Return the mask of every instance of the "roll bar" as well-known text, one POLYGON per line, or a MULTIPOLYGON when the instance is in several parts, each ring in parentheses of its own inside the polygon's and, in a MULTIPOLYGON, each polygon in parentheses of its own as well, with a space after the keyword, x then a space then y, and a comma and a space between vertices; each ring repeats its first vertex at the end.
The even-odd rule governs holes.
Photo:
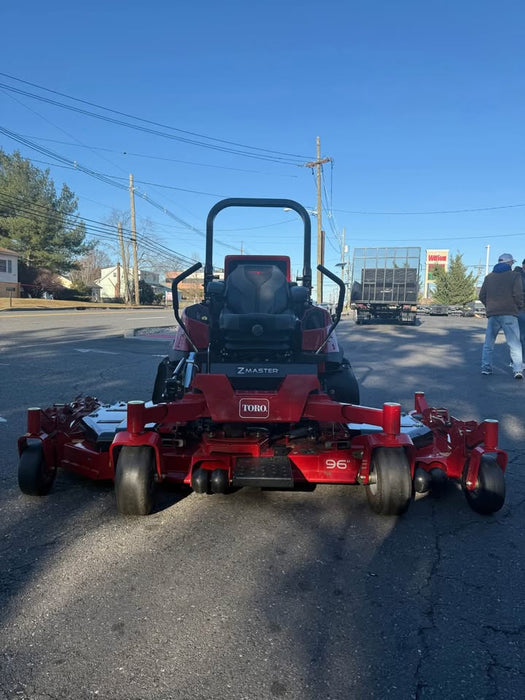
POLYGON ((213 206, 208 214, 206 224, 206 248, 204 274, 204 286, 207 290, 208 283, 214 278, 213 273, 213 227, 215 218, 219 212, 228 207, 268 207, 294 210, 302 218, 304 225, 304 238, 302 283, 311 294, 312 282, 311 257, 311 223, 309 215, 306 209, 296 201, 288 199, 258 198, 228 198, 220 201, 213 206))

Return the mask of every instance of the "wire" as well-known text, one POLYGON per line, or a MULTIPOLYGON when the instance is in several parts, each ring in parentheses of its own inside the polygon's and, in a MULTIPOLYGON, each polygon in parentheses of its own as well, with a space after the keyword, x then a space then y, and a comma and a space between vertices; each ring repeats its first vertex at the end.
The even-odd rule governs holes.
POLYGON ((517 203, 519 204, 501 205, 489 207, 473 208, 467 208, 451 210, 411 211, 369 211, 351 210, 337 209, 336 211, 349 214, 368 215, 408 216, 417 215, 434 215, 447 214, 468 213, 488 211, 525 207, 525 203, 517 203))
MULTIPOLYGON (((493 233, 474 236, 465 236, 461 234, 461 241, 466 240, 474 240, 487 239, 490 235, 493 239, 495 235, 499 238, 504 238, 518 236, 525 236, 525 232, 516 233, 494 234, 493 233)), ((429 237, 433 243, 436 241, 458 241, 458 237, 460 234, 452 237, 440 237, 436 239, 436 235, 433 233, 427 236, 418 234, 418 241, 422 241, 429 237)), ((414 243, 414 238, 406 239, 390 238, 386 239, 373 239, 378 242, 383 241, 387 242, 391 246, 395 246, 396 243, 405 242, 409 242, 414 243)), ((369 241, 369 237, 366 238, 353 236, 354 241, 364 240, 369 241)))
MULTIPOLYGON (((57 160, 95 178, 105 183, 123 190, 128 191, 129 187, 117 181, 120 178, 115 178, 90 169, 82 165, 76 161, 72 161, 44 147, 34 143, 18 134, 0 126, 0 132, 19 143, 57 160)), ((187 222, 183 219, 172 212, 161 204, 152 199, 147 195, 134 188, 134 192, 148 203, 193 232, 202 237, 205 237, 205 233, 187 222)), ((237 248, 218 239, 215 239, 215 243, 229 249, 237 250, 237 248)))
POLYGON ((0 88, 65 109, 101 120, 161 137, 175 140, 215 150, 267 161, 302 166, 306 157, 247 145, 207 136, 138 117, 77 98, 28 82, 0 72, 0 74, 12 79, 87 105, 141 122, 198 138, 216 142, 214 143, 207 143, 150 128, 93 112, 73 105, 68 105, 59 101, 29 92, 4 83, 0 83, 0 88), (250 149, 259 153, 244 151, 238 149, 250 149))
MULTIPOLYGON (((283 156, 296 159, 305 160, 306 156, 271 150, 214 137, 182 129, 120 111, 60 92, 0 71, 1 75, 11 80, 31 86, 73 101, 141 122, 198 138, 206 139, 238 148, 250 149, 262 153, 283 156)), ((333 174, 332 174, 328 210, 344 213, 362 215, 403 216, 469 213, 525 207, 524 203, 487 207, 417 211, 378 211, 333 209, 331 205, 332 199, 333 174)), ((103 119, 131 128, 140 128, 135 125, 106 118, 101 115, 84 110, 32 93, 17 88, 8 84, 0 83, 0 87, 6 90, 20 94, 64 108, 79 112, 96 118, 103 119)), ((254 157, 260 157, 255 154, 244 153, 239 151, 219 148, 240 155, 254 157)), ((124 154, 140 157, 155 158, 166 160, 172 160, 159 157, 124 152, 124 154)), ((211 144, 200 143, 185 139, 179 139, 195 145, 214 148, 211 144)), ((178 161, 173 159, 173 162, 189 163, 206 167, 227 167, 195 163, 184 161, 178 161)), ((151 133, 168 138, 176 138, 172 135, 151 130, 151 133)), ((96 147, 78 144, 95 151, 96 147)), ((292 164, 304 166, 304 162, 292 164)), ((97 148, 103 150, 118 153, 108 149, 97 148)), ((278 162, 283 159, 270 159, 278 162)), ((333 173, 333 162, 331 168, 333 173)))
POLYGON ((164 157, 127 151, 119 151, 112 149, 87 145, 79 143, 75 144, 68 142, 59 140, 33 136, 24 134, 24 137, 33 139, 39 141, 54 143, 71 146, 79 146, 94 151, 101 151, 121 155, 175 163, 233 171, 275 177, 281 177, 298 179, 298 175, 294 174, 276 174, 257 170, 212 164, 164 157))
MULTIPOLYGON (((105 107, 89 101, 71 96, 19 78, 6 73, 0 72, 0 74, 10 79, 51 93, 83 104, 139 121, 190 135, 244 148, 248 148, 268 153, 284 155, 304 160, 307 156, 303 156, 275 151, 268 149, 246 145, 218 138, 208 136, 174 127, 143 118, 110 108, 105 107)), ((9 86, 4 86, 8 89, 17 90, 9 86)), ((35 98, 40 96, 33 95, 35 98)))
MULTIPOLYGON (((33 202, 29 205, 23 199, 0 193, 0 203, 13 207, 18 215, 32 216, 37 215, 65 225, 73 226, 83 225, 87 235, 102 239, 118 241, 118 235, 113 225, 76 215, 63 215, 58 212, 49 211, 47 206, 33 202)), ((196 260, 165 246, 143 234, 137 233, 137 241, 160 255, 185 264, 193 264, 196 260)), ((132 230, 122 227, 124 241, 132 242, 132 230)))
MULTIPOLYGON (((333 215, 333 211, 331 205, 332 200, 330 192, 330 198, 326 189, 326 182, 324 176, 324 168, 321 164, 321 172, 322 194, 324 193, 324 198, 327 202, 325 205, 322 200, 322 209, 327 215, 328 223, 331 231, 336 241, 337 245, 332 241, 331 236, 327 238, 329 244, 338 255, 341 255, 342 237, 339 232, 339 228, 336 223, 333 215)), ((332 188, 333 174, 333 164, 331 161, 331 186, 332 188)))
POLYGON ((71 145, 79 146, 91 150, 93 154, 110 164, 113 165, 121 170, 125 170, 120 166, 112 162, 106 157, 95 152, 97 150, 83 144, 74 136, 53 122, 49 119, 27 105, 23 101, 18 99, 12 95, 8 95, 8 97, 16 102, 32 113, 36 115, 41 119, 51 125, 59 131, 65 134, 77 143, 71 145))

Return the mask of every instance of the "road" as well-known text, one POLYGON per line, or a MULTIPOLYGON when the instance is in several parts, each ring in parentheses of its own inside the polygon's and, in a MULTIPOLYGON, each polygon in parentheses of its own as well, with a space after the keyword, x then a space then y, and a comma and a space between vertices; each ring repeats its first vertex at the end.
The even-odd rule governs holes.
POLYGON ((111 484, 98 484, 61 472, 49 497, 24 497, 17 488, 16 437, 25 430, 25 408, 70 400, 81 392, 107 401, 149 398, 158 359, 166 344, 127 337, 130 328, 172 324, 169 311, 110 312, 0 314, 0 532, 0 700, 102 699, 107 700, 272 700, 276 698, 299 700, 517 698, 525 697, 525 570, 525 383, 513 380, 504 343, 496 345, 494 376, 482 377, 479 370, 484 319, 423 318, 419 327, 357 326, 346 320, 337 329, 360 382, 363 404, 377 407, 385 401, 400 401, 406 411, 413 407, 413 391, 424 390, 431 405, 446 406, 459 419, 494 417, 500 420, 500 443, 509 453, 506 503, 500 512, 487 518, 470 511, 461 492, 452 484, 441 498, 419 497, 400 519, 373 515, 361 487, 322 486, 310 493, 241 490, 228 496, 184 496, 165 490, 155 513, 142 519, 117 516, 111 484))

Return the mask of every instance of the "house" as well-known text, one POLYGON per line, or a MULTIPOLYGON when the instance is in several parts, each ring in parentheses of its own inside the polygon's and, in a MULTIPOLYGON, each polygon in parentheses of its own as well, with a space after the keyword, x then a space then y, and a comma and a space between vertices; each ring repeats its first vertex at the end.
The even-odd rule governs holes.
POLYGON ((18 254, 5 248, 0 248, 0 297, 19 297, 21 285, 18 281, 18 254))
MULTIPOLYGON (((178 285, 179 301, 183 301, 187 303, 196 303, 202 300, 204 292, 204 269, 201 268, 186 278, 178 285)), ((180 271, 171 271, 166 273, 166 283, 168 283, 171 289, 172 282, 180 274, 180 271)), ((168 301, 171 301, 171 293, 169 293, 167 297, 168 301)), ((223 275, 219 275, 219 278, 223 279, 223 275)))
MULTIPOLYGON (((133 279, 133 268, 129 268, 127 276, 128 288, 128 294, 126 294, 126 279, 125 270, 120 264, 100 269, 100 277, 94 281, 93 289, 97 289, 96 297, 98 301, 106 301, 114 299, 128 299, 133 297, 134 286, 133 279)), ((154 272, 145 270, 139 270, 139 279, 151 285, 156 292, 159 285, 159 274, 154 272)))
POLYGON ((59 284, 63 287, 67 289, 71 289, 72 287, 72 282, 70 278, 68 276, 60 274, 56 274, 56 279, 59 284))

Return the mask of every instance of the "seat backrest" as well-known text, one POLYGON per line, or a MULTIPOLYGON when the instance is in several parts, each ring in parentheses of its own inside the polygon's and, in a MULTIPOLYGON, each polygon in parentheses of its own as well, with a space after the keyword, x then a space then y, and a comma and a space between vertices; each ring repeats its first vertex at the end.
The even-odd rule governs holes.
POLYGON ((230 312, 238 314, 251 314, 255 313, 270 314, 281 314, 287 311, 291 307, 289 286, 284 273, 275 265, 249 265, 239 265, 227 276, 225 286, 225 304, 230 312))

